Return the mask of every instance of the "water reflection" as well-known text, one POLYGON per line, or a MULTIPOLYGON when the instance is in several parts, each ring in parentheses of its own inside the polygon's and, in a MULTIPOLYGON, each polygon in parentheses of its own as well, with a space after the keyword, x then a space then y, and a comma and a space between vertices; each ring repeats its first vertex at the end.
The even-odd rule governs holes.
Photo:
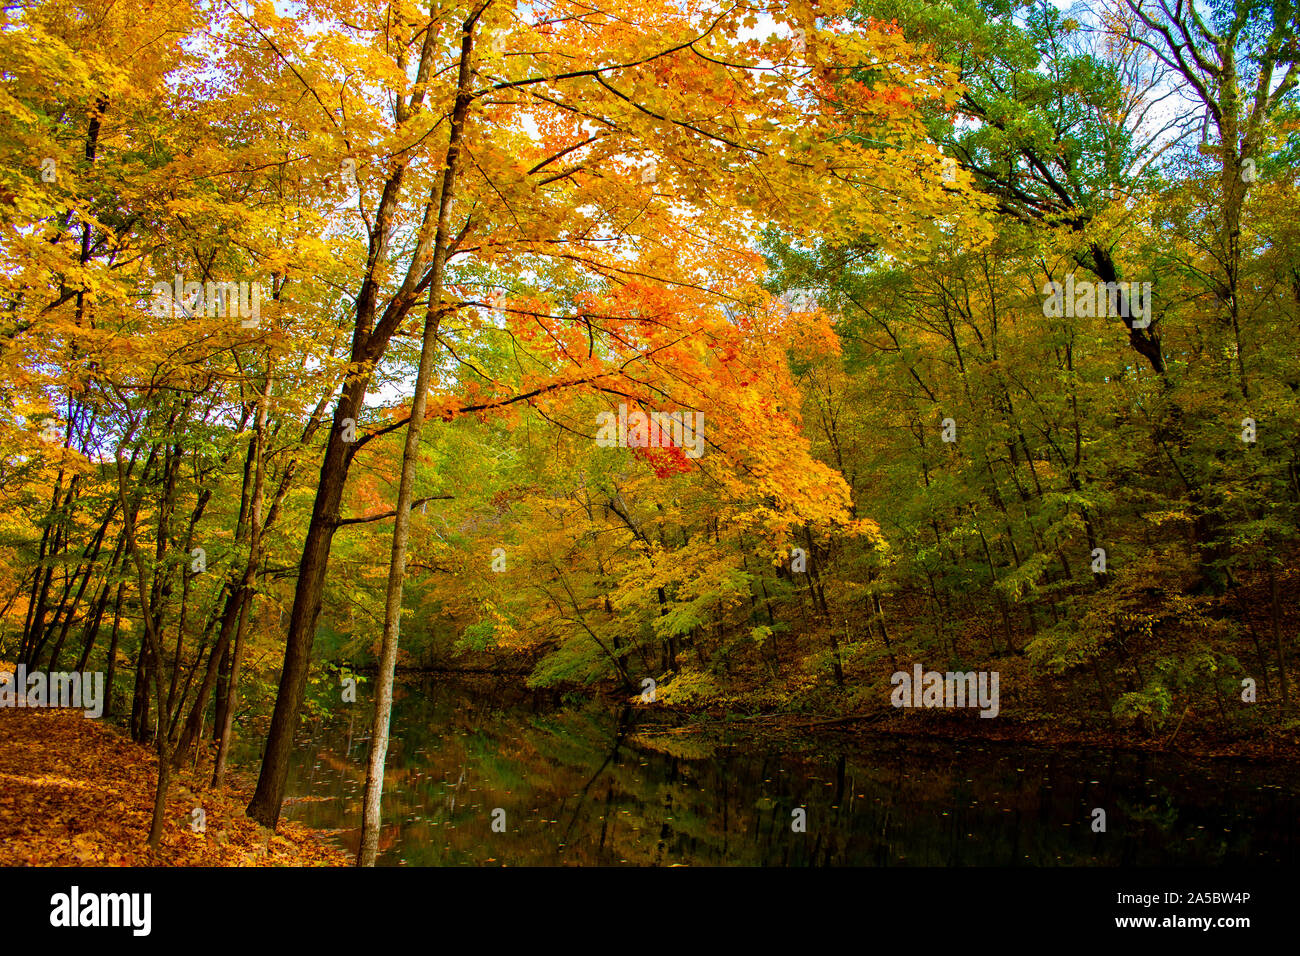
MULTIPOLYGON (((643 714, 591 704, 556 707, 547 695, 520 693, 499 683, 428 682, 399 688, 388 767, 380 861, 381 865, 938 865, 1145 865, 1295 862, 1300 858, 1296 819, 1297 767, 1233 761, 1189 761, 1178 756, 952 744, 833 735, 779 744, 749 736, 728 742, 649 728, 643 714), (1092 809, 1106 809, 1107 833, 1092 832, 1092 809), (792 832, 794 809, 806 809, 807 832, 792 832)), ((357 845, 369 717, 361 706, 305 729, 291 773, 286 816, 328 830, 353 852, 357 845)))

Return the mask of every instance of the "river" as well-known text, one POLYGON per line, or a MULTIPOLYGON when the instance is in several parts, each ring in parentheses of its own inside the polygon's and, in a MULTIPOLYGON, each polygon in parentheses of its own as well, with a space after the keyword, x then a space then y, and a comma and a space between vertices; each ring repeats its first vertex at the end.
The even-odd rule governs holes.
MULTIPOLYGON (((726 739, 651 729, 646 710, 519 691, 519 678, 407 681, 399 684, 386 780, 379 865, 840 865, 899 866, 1201 865, 1300 862, 1300 768, 1286 764, 1104 750, 864 736, 842 730, 795 738, 732 730, 726 739), (1095 831, 1095 809, 1105 810, 1105 832, 1095 831)), ((365 700, 305 724, 291 771, 285 816, 324 830, 353 852, 357 845, 369 718, 365 700)))

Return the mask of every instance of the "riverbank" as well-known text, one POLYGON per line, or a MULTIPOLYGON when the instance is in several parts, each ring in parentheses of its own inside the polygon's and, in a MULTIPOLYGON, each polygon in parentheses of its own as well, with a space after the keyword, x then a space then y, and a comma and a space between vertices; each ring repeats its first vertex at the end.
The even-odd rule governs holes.
POLYGON ((174 777, 168 800, 167 824, 157 851, 145 845, 153 806, 157 760, 152 748, 133 742, 108 725, 87 718, 77 709, 0 709, 0 866, 333 866, 351 862, 342 851, 328 845, 316 831, 285 821, 274 834, 244 815, 251 791, 239 780, 216 791, 207 786, 210 771, 186 769, 174 777), (195 809, 202 809, 202 828, 197 827, 195 809))
POLYGON ((1281 701, 1267 699, 1226 709, 1218 701, 1182 708, 1153 728, 1136 721, 1109 720, 1100 706, 1072 709, 1062 688, 1031 679, 1020 660, 1000 664, 1011 680, 1004 682, 1004 705, 995 718, 980 718, 978 710, 891 706, 890 685, 882 679, 841 694, 821 684, 793 702, 758 685, 748 693, 685 701, 669 692, 648 703, 611 680, 584 687, 569 685, 524 690, 517 679, 528 670, 482 667, 408 667, 401 674, 408 681, 433 680, 482 687, 485 693, 515 695, 522 699, 545 700, 555 707, 572 698, 598 698, 612 706, 629 705, 637 715, 638 734, 683 736, 697 733, 731 737, 799 738, 813 733, 1056 746, 1086 746, 1146 753, 1171 753, 1191 757, 1300 760, 1300 718, 1282 715, 1281 701))
POLYGON ((657 716, 637 725, 641 735, 699 733, 724 736, 761 733, 765 737, 804 736, 810 733, 831 733, 863 736, 975 742, 1020 743, 1042 746, 1083 746, 1151 753, 1174 753, 1191 757, 1269 759, 1300 759, 1300 733, 1293 729, 1267 728, 1248 736, 1237 733, 1224 733, 1190 716, 1170 733, 1149 735, 1135 728, 1101 728, 1066 723, 1048 719, 1024 719, 1002 716, 994 720, 982 720, 975 714, 955 714, 943 711, 900 711, 889 706, 862 713, 842 714, 831 712, 730 713, 720 707, 663 707, 657 716))

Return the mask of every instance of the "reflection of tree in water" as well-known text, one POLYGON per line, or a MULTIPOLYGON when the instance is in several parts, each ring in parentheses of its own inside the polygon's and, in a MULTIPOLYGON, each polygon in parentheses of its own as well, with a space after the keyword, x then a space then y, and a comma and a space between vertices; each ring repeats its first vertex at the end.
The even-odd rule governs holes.
MULTIPOLYGON (((1175 756, 946 745, 916 740, 821 738, 778 749, 756 737, 723 745, 696 733, 669 733, 648 724, 642 710, 596 704, 556 709, 538 697, 438 684, 421 693, 414 687, 397 704, 386 781, 382 863, 415 865, 694 864, 776 865, 1143 865, 1296 859, 1299 844, 1292 797, 1296 770, 1210 763, 1194 765, 1175 756), (1107 809, 1107 833, 1094 833, 1090 826, 1092 807, 1107 809), (792 810, 806 809, 807 833, 791 832, 792 810), (492 810, 506 811, 506 833, 491 832, 492 810)), ((342 842, 355 844, 364 774, 363 712, 309 727, 291 775, 291 815, 313 826, 337 830, 342 842)))

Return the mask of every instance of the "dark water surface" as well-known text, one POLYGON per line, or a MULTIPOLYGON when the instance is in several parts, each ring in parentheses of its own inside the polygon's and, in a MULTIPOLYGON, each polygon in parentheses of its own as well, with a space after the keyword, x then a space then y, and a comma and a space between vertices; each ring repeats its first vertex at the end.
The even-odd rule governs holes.
MULTIPOLYGON (((651 729, 642 713, 585 702, 557 708, 530 694, 506 693, 502 684, 431 681, 399 685, 388 764, 380 861, 382 865, 514 865, 672 864, 938 866, 987 865, 1199 865, 1300 862, 1300 768, 1293 763, 1205 760, 1080 748, 1050 749, 1004 744, 945 743, 834 732, 783 744, 754 733, 719 743, 698 733, 665 734, 651 729), (1093 832, 1093 808, 1106 811, 1106 833, 1093 832), (806 812, 806 833, 791 829, 797 807, 806 812)), ((341 845, 356 850, 370 709, 358 702, 304 728, 291 772, 286 817, 334 832, 341 845)))

